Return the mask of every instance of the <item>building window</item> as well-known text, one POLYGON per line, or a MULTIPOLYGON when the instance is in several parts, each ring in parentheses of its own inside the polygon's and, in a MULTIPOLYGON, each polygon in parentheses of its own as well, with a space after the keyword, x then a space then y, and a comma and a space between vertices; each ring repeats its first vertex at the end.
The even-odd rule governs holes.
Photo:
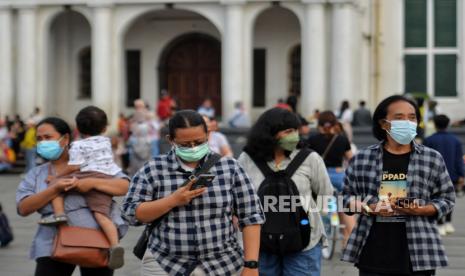
POLYGON ((291 95, 295 95, 299 96, 301 93, 301 45, 296 45, 293 49, 291 53, 290 60, 290 70, 291 68, 290 77, 290 87, 289 94, 291 95))
POLYGON ((404 0, 404 70, 404 88, 406 93, 426 93, 431 96, 436 97, 456 97, 458 93, 457 64, 459 52, 457 45, 457 0, 404 0))
POLYGON ((253 107, 265 107, 266 103, 266 91, 265 93, 266 87, 266 49, 254 49, 253 54, 253 107))
POLYGON ((140 71, 140 64, 141 50, 126 50, 126 75, 127 91, 126 104, 129 108, 133 106, 135 100, 140 98, 140 80, 141 76, 140 71))
POLYGON ((79 90, 78 99, 90 99, 92 96, 92 83, 91 52, 91 47, 89 46, 82 49, 79 53, 79 90))

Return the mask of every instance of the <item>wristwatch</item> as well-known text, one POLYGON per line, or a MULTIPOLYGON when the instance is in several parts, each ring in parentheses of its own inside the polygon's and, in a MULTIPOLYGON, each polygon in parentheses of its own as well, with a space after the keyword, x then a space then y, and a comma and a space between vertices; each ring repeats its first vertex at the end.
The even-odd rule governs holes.
POLYGON ((252 269, 257 269, 258 267, 258 261, 253 261, 254 260, 250 261, 244 261, 244 267, 252 269))

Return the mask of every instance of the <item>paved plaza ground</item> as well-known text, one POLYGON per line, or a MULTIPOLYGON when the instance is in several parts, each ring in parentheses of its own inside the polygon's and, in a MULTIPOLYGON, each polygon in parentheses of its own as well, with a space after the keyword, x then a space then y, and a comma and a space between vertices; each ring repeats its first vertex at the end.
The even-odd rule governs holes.
MULTIPOLYGON (((18 175, 0 175, 0 201, 11 222, 15 236, 14 242, 6 248, 0 249, 0 276, 28 276, 33 275, 35 265, 34 261, 28 259, 28 253, 31 242, 36 229, 36 222, 38 218, 36 214, 25 218, 18 216, 15 210, 15 191, 20 179, 18 175)), ((449 259, 451 265, 446 269, 442 269, 438 271, 437 275, 444 276, 461 276, 465 275, 465 198, 459 198, 456 205, 455 220, 456 233, 444 238, 444 242, 449 259)), ((130 228, 128 235, 122 240, 122 244, 126 249, 126 264, 123 268, 116 271, 115 276, 134 276, 139 275, 139 261, 132 255, 131 250, 143 228, 130 228)), ((338 251, 332 261, 324 261, 322 276, 330 276, 349 275, 354 276, 358 274, 352 265, 339 261, 340 252, 338 251)), ((76 270, 74 275, 80 275, 76 270)))

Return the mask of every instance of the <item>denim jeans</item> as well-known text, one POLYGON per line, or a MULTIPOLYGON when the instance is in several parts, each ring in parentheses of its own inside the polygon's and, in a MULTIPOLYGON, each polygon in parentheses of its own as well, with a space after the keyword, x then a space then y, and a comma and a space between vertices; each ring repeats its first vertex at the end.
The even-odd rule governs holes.
POLYGON ((345 175, 344 171, 338 172, 337 172, 335 167, 328 167, 327 170, 328 174, 330 178, 331 183, 338 193, 342 191, 344 183, 343 185, 344 174, 345 175))
POLYGON ((320 242, 316 246, 309 250, 304 251, 284 256, 283 257, 263 252, 260 252, 259 263, 259 275, 262 276, 319 276, 321 269, 321 261, 322 257, 321 253, 322 247, 320 242))

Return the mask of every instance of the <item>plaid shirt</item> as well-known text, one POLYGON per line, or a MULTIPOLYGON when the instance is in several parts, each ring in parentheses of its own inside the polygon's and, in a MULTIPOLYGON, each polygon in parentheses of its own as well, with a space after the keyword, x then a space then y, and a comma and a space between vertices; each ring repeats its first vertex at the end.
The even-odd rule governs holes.
MULTIPOLYGON (((408 188, 408 197, 425 200, 426 204, 431 204, 437 209, 437 216, 433 217, 419 216, 409 216, 406 221, 406 226, 408 245, 413 271, 431 270, 441 267, 447 266, 447 257, 435 224, 437 220, 451 211, 455 202, 455 194, 453 185, 448 174, 442 157, 437 151, 414 143, 414 149, 410 157, 407 176, 408 188)), ((354 196, 361 196, 362 200, 366 197, 371 197, 367 204, 378 202, 378 194, 381 180, 383 164, 382 165, 383 143, 379 143, 361 151, 352 159, 346 172, 343 194, 344 198, 344 206, 347 206, 354 196)), ((342 260, 351 262, 358 263, 360 254, 364 246, 375 218, 374 216, 360 215, 357 225, 350 237, 346 248, 343 253, 342 260)))
MULTIPOLYGON (((240 270, 243 264, 242 250, 236 238, 236 231, 232 223, 232 215, 237 214, 240 227, 264 223, 264 216, 259 199, 248 176, 233 158, 221 158, 210 170, 216 177, 205 193, 199 197, 193 199, 190 204, 172 209, 156 229, 151 234, 148 246, 157 261, 163 269, 171 275, 188 275, 193 268, 200 266, 207 275, 230 275, 240 270)), ((178 189, 188 178, 191 173, 183 170, 174 152, 170 151, 167 155, 163 155, 156 157, 147 163, 133 178, 130 185, 129 191, 124 200, 122 206, 125 219, 132 225, 140 225, 135 216, 135 210, 141 203, 158 199, 168 196, 178 189)))

